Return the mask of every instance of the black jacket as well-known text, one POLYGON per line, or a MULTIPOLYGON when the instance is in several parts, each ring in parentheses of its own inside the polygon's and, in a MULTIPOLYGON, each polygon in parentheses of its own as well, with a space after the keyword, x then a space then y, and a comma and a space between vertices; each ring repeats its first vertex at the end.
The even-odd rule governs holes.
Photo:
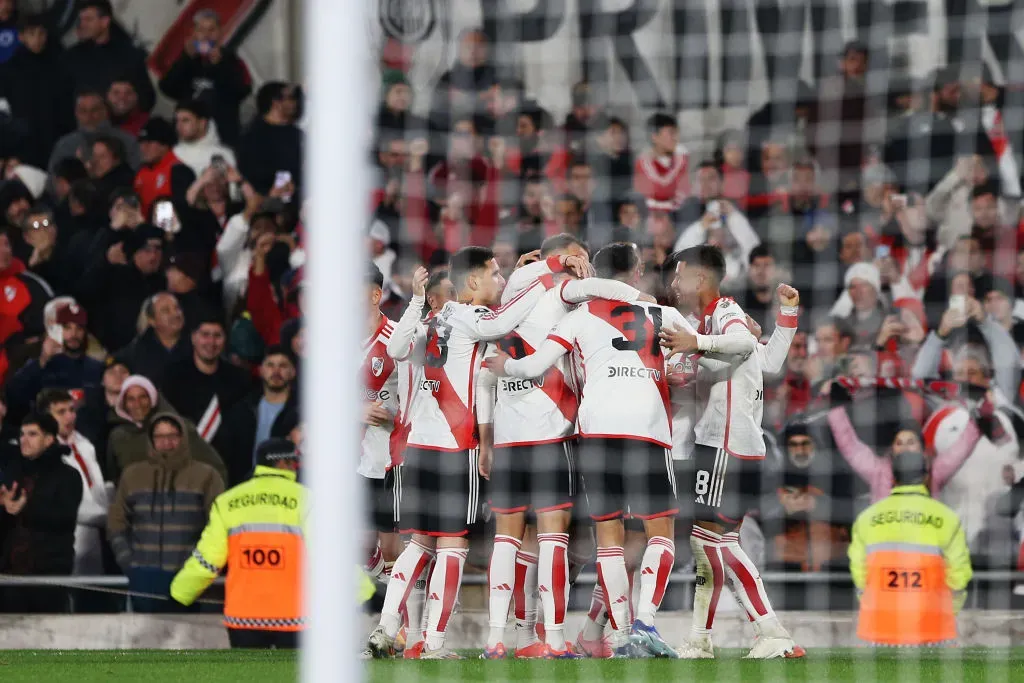
POLYGON ((11 115, 24 133, 16 148, 20 159, 31 166, 46 169, 52 149, 59 138, 75 128, 73 113, 73 89, 70 79, 61 62, 59 52, 47 48, 40 54, 35 54, 23 46, 19 46, 13 57, 0 67, 0 99, 6 99, 11 109, 11 115))
POLYGON ((201 420, 209 407, 214 396, 216 396, 222 420, 231 413, 234 407, 241 402, 252 389, 253 381, 244 370, 222 359, 215 373, 211 375, 201 372, 191 357, 167 366, 163 382, 158 388, 162 395, 180 415, 195 424, 202 434, 201 420))
POLYGON ((273 186, 275 177, 277 171, 289 171, 298 192, 302 185, 304 136, 301 130, 293 125, 274 125, 267 123, 261 118, 256 118, 242 136, 237 149, 239 171, 259 194, 266 195, 273 186))
POLYGON ((248 70, 243 61, 232 51, 221 47, 222 59, 215 65, 209 59, 199 55, 191 56, 183 52, 160 81, 159 87, 168 97, 177 101, 195 99, 203 101, 209 106, 221 141, 230 146, 237 144, 240 132, 240 120, 239 111, 241 103, 252 91, 252 83, 248 70))
POLYGON ((55 443, 37 459, 29 460, 23 457, 16 446, 11 445, 2 464, 0 479, 9 489, 16 481, 20 490, 25 489, 28 498, 25 508, 16 516, 9 515, 0 506, 0 572, 21 575, 68 575, 72 573, 74 557, 74 534, 83 488, 80 474, 61 459, 70 452, 66 446, 55 443))
POLYGON ((107 350, 121 349, 133 340, 136 334, 136 322, 143 303, 151 296, 166 289, 167 284, 165 275, 161 272, 146 276, 133 265, 112 265, 104 259, 85 272, 81 280, 78 298, 90 313, 90 329, 107 350))
POLYGON ((133 374, 142 375, 148 378, 158 387, 163 383, 166 369, 173 364, 191 359, 192 349, 189 335, 183 331, 174 347, 167 349, 158 338, 153 328, 148 328, 130 343, 115 354, 116 360, 125 364, 133 374))
POLYGON ((62 353, 51 358, 44 368, 40 366, 38 359, 33 359, 7 379, 6 394, 8 409, 7 421, 18 420, 28 412, 38 393, 45 388, 56 388, 68 390, 82 390, 87 398, 90 394, 97 393, 102 397, 102 377, 105 365, 100 361, 85 355, 75 358, 62 353))
POLYGON ((152 110, 156 99, 155 91, 149 77, 145 51, 134 44, 131 38, 123 28, 112 24, 109 41, 101 46, 93 41, 81 41, 67 50, 64 62, 66 69, 70 74, 76 90, 93 89, 105 94, 113 80, 126 77, 132 82, 138 95, 140 109, 147 112, 152 110))
POLYGON ((94 179, 93 183, 100 197, 109 199, 113 194, 115 190, 122 189, 130 189, 134 188, 135 173, 127 163, 121 163, 102 177, 94 179))
MULTIPOLYGON (((213 445, 224 461, 229 473, 228 489, 248 479, 253 469, 253 454, 258 423, 258 407, 262 397, 262 392, 256 392, 240 402, 228 413, 214 440, 213 445)), ((298 391, 294 388, 271 430, 271 437, 286 437, 296 423, 298 412, 298 391)))

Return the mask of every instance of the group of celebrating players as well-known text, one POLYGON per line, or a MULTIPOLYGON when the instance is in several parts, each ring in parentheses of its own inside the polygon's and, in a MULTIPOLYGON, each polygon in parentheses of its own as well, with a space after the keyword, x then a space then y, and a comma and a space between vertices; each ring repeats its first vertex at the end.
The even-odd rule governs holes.
POLYGON ((644 268, 635 244, 611 244, 592 256, 577 238, 564 234, 546 239, 540 252, 525 256, 506 283, 489 248, 465 247, 452 256, 447 273, 415 272, 409 307, 396 323, 379 312, 382 277, 371 265, 368 285, 371 312, 363 367, 367 404, 359 473, 369 480, 377 532, 368 569, 388 582, 379 626, 369 635, 366 657, 394 658, 399 631, 405 631, 404 657, 430 659, 459 658, 444 642, 458 599, 470 534, 480 512, 481 479, 487 479, 488 502, 496 520, 489 570, 489 636, 482 658, 525 658, 630 657, 713 658, 712 626, 723 586, 729 589, 744 608, 756 632, 750 658, 802 657, 804 653, 775 617, 757 569, 739 545, 739 524, 760 487, 760 466, 766 452, 762 429, 763 374, 781 370, 797 327, 799 293, 780 284, 777 325, 767 344, 759 344, 760 330, 733 300, 720 295, 726 265, 721 250, 704 244, 673 255, 676 308, 658 305, 653 297, 638 290, 644 268), (693 624, 688 641, 675 650, 659 634, 654 623, 674 566, 677 528, 688 535, 696 566, 693 624), (595 539, 597 578, 587 619, 574 644, 567 642, 564 628, 570 585, 582 566, 593 559, 595 539), (517 644, 506 644, 506 624, 514 602, 517 644), (634 600, 633 575, 639 570, 639 589, 634 600))

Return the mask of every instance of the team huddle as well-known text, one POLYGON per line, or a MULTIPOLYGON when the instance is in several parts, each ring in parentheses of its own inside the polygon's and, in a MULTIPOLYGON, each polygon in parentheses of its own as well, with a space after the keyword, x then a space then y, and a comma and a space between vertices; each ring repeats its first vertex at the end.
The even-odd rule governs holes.
POLYGON ((489 634, 482 658, 537 658, 620 657, 713 658, 712 626, 723 587, 731 591, 747 613, 757 636, 748 658, 801 657, 803 652, 777 620, 756 568, 739 545, 739 524, 760 492, 760 467, 766 451, 762 430, 763 374, 781 370, 796 330, 799 296, 794 288, 780 285, 777 325, 767 344, 759 344, 760 331, 733 300, 720 296, 726 261, 716 246, 698 246, 673 255, 676 308, 661 305, 637 288, 644 271, 636 245, 612 243, 592 256, 578 239, 564 234, 546 239, 539 253, 525 256, 506 283, 489 248, 465 247, 452 256, 447 273, 415 272, 409 307, 396 323, 379 313, 382 275, 371 265, 368 285, 371 308, 363 369, 367 403, 359 473, 368 480, 376 530, 368 570, 388 583, 379 625, 369 636, 366 656, 392 658, 403 633, 405 658, 458 659, 444 638, 457 602, 472 531, 478 527, 482 478, 496 527, 488 572, 489 634), (688 641, 673 649, 660 635, 654 623, 673 571, 677 533, 688 534, 696 569, 693 623, 688 641), (586 621, 574 643, 566 642, 565 625, 570 587, 581 567, 596 556, 597 580, 586 621), (507 642, 506 625, 514 608, 516 642, 507 642))

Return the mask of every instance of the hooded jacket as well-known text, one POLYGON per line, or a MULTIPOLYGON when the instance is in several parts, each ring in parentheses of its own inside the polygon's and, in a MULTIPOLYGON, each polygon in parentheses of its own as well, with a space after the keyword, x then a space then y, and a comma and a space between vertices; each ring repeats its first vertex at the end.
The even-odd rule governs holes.
POLYGON ((83 493, 80 474, 62 460, 71 451, 56 441, 35 460, 24 459, 17 446, 12 447, 7 461, 0 465, 2 483, 9 488, 16 482, 20 490, 26 490, 27 503, 18 515, 11 516, 0 506, 0 573, 23 575, 70 575, 73 569, 75 533, 79 507, 83 493))
POLYGON ((138 462, 145 462, 152 448, 149 433, 150 427, 157 417, 164 415, 172 415, 182 423, 191 459, 210 465, 224 481, 228 475, 223 461, 216 451, 200 437, 193 424, 181 418, 169 404, 158 393, 154 385, 145 377, 133 375, 124 382, 115 407, 115 412, 118 423, 110 433, 107 446, 107 476, 115 482, 129 466, 138 462), (133 421, 124 406, 126 392, 133 386, 141 386, 146 390, 153 407, 149 415, 140 423, 133 421))
MULTIPOLYGON (((183 440, 176 450, 165 453, 157 452, 150 443, 146 459, 132 464, 124 471, 108 515, 107 532, 118 563, 123 570, 142 567, 174 572, 179 569, 200 537, 214 499, 224 491, 224 480, 211 466, 191 459, 189 440, 183 440)), ((151 417, 172 419, 186 432, 187 425, 178 415, 168 412, 157 412, 151 417)))

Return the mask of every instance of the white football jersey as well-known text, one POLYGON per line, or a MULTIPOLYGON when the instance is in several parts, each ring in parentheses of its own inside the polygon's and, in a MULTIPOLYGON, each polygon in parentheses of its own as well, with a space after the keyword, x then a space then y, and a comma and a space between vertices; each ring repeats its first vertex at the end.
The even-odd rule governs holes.
MULTIPOLYGON (((762 371, 758 353, 754 352, 755 346, 751 346, 751 352, 747 355, 732 358, 732 368, 723 380, 718 374, 710 379, 698 379, 697 395, 708 397, 695 427, 695 440, 697 444, 723 449, 732 456, 747 459, 764 459, 766 449, 761 425, 764 395, 762 371)), ((721 297, 707 306, 702 316, 698 330, 699 335, 746 335, 753 339, 746 324, 746 316, 738 304, 730 298, 721 297)))
MULTIPOLYGON (((672 448, 672 412, 665 368, 665 361, 659 341, 659 334, 663 325, 686 325, 682 315, 675 309, 653 304, 601 300, 586 302, 569 314, 553 329, 549 338, 573 354, 574 371, 578 372, 582 393, 578 418, 580 435, 584 438, 620 438, 650 441, 666 448, 672 448)), ((506 371, 514 363, 506 362, 506 371)))
MULTIPOLYGON (((388 355, 387 347, 395 324, 384 315, 376 332, 364 341, 362 346, 364 355, 361 370, 364 386, 364 400, 369 402, 380 401, 382 406, 394 416, 398 413, 398 374, 395 360, 388 355)), ((361 445, 361 455, 357 472, 362 476, 379 479, 384 477, 391 463, 390 446, 390 437, 395 423, 390 422, 380 426, 365 425, 361 445)))
MULTIPOLYGON (((493 416, 495 448, 559 442, 573 437, 576 433, 577 403, 577 389, 570 371, 570 358, 562 357, 539 378, 501 377, 497 383, 497 398, 493 416)), ((578 303, 597 297, 612 298, 621 302, 633 302, 640 296, 639 291, 621 282, 594 278, 583 280, 566 280, 545 295, 516 330, 497 342, 497 346, 515 360, 534 353, 542 344, 552 330, 578 303)))
MULTIPOLYGON (((463 451, 478 447, 475 404, 476 382, 481 366, 486 343, 508 335, 526 316, 545 293, 547 285, 536 279, 532 284, 497 309, 454 302, 449 302, 426 321, 423 354, 422 378, 415 387, 409 411, 411 427, 408 442, 409 446, 442 451, 463 451)), ((414 344, 392 345, 401 358, 408 354, 414 344)), ((405 329, 406 315, 401 320, 402 338, 411 337, 405 329)), ((409 307, 418 305, 415 296, 409 307)))
MULTIPOLYGON (((701 415, 714 379, 723 379, 732 368, 730 363, 694 355, 675 354, 667 362, 673 409, 673 434, 672 455, 675 460, 685 460, 691 458, 695 442, 695 424, 701 415)), ((777 316, 775 329, 766 344, 757 344, 755 351, 763 374, 774 375, 782 369, 797 328, 797 310, 794 306, 777 316)))

